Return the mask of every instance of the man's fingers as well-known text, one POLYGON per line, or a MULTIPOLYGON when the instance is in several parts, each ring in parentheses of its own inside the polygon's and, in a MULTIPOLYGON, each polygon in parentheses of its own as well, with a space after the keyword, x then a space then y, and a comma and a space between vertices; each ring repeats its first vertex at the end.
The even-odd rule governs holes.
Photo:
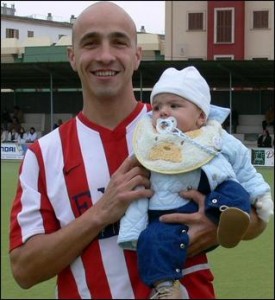
POLYGON ((118 172, 126 173, 127 172, 133 168, 137 166, 140 166, 140 164, 137 159, 134 155, 127 157, 123 162, 117 171, 118 172))
POLYGON ((189 191, 184 191, 180 192, 180 195, 185 198, 192 200, 198 204, 200 206, 204 206, 205 195, 204 195, 198 191, 196 190, 187 190, 189 191))
POLYGON ((191 223, 195 222, 197 213, 186 214, 180 213, 173 213, 171 214, 166 214, 161 216, 160 219, 161 222, 170 223, 177 223, 186 224, 186 225, 191 222, 191 223))

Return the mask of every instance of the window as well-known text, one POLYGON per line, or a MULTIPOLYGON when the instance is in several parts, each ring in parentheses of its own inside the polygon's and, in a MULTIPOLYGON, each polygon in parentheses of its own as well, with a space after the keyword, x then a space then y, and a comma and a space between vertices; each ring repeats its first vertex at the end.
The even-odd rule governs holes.
POLYGON ((215 10, 215 42, 218 43, 233 43, 234 41, 233 27, 234 23, 234 18, 233 9, 219 9, 215 10))
POLYGON ((203 13, 188 13, 188 30, 204 30, 203 13))
POLYGON ((34 32, 32 31, 28 31, 27 33, 27 37, 34 37, 34 32))
POLYGON ((234 56, 232 55, 214 55, 214 60, 224 60, 222 61, 227 60, 234 60, 234 56))
POLYGON ((188 61, 203 61, 203 58, 188 58, 188 61))
POLYGON ((253 14, 253 29, 267 29, 268 27, 268 22, 269 12, 267 11, 254 11, 253 14))
POLYGON ((268 60, 268 58, 266 57, 256 57, 252 58, 252 60, 268 60))
POLYGON ((18 40, 19 36, 19 31, 18 29, 14 29, 6 28, 6 38, 17 38, 18 40))

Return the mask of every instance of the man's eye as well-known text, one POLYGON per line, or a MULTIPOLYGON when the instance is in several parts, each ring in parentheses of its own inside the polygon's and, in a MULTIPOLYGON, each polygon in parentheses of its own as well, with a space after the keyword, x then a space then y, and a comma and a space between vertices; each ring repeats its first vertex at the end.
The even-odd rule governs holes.
POLYGON ((98 43, 99 42, 93 41, 87 41, 83 43, 83 46, 87 48, 91 48, 96 46, 98 43))
POLYGON ((127 46, 127 42, 123 40, 117 39, 119 40, 114 40, 114 45, 121 46, 127 46))

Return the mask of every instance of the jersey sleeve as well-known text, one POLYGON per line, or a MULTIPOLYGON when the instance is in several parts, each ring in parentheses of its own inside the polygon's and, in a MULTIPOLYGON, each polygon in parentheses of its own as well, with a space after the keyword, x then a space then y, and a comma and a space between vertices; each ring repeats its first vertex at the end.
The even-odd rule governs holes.
POLYGON ((12 204, 10 219, 10 251, 15 248, 20 246, 26 242, 31 237, 38 234, 46 234, 57 230, 60 226, 56 218, 51 204, 47 196, 46 189, 46 182, 45 175, 40 147, 38 142, 36 142, 28 149, 19 170, 18 184, 16 194, 12 204))

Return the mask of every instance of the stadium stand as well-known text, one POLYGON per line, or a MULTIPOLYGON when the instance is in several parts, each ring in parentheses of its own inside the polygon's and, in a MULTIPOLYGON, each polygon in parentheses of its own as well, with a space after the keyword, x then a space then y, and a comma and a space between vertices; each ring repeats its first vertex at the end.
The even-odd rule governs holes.
POLYGON ((38 137, 42 136, 44 134, 45 130, 45 114, 39 113, 25 113, 24 116, 25 122, 21 124, 25 129, 27 131, 28 131, 30 127, 34 127, 36 130, 38 137))
POLYGON ((239 124, 237 127, 237 133, 233 135, 240 140, 248 147, 257 147, 257 140, 259 135, 262 131, 262 121, 264 120, 265 116, 260 114, 256 115, 250 115, 240 114, 238 118, 239 124))
POLYGON ((237 127, 237 133, 245 133, 243 134, 252 133, 256 133, 258 134, 262 132, 262 121, 264 120, 265 116, 263 115, 239 115, 239 124, 237 127))
MULTIPOLYGON (((73 114, 67 113, 54 113, 53 116, 53 124, 56 123, 60 118, 63 122, 63 123, 72 118, 73 116, 73 114)), ((51 116, 50 114, 46 114, 45 117, 45 129, 44 133, 47 133, 51 131, 52 130, 51 123, 51 116)))

